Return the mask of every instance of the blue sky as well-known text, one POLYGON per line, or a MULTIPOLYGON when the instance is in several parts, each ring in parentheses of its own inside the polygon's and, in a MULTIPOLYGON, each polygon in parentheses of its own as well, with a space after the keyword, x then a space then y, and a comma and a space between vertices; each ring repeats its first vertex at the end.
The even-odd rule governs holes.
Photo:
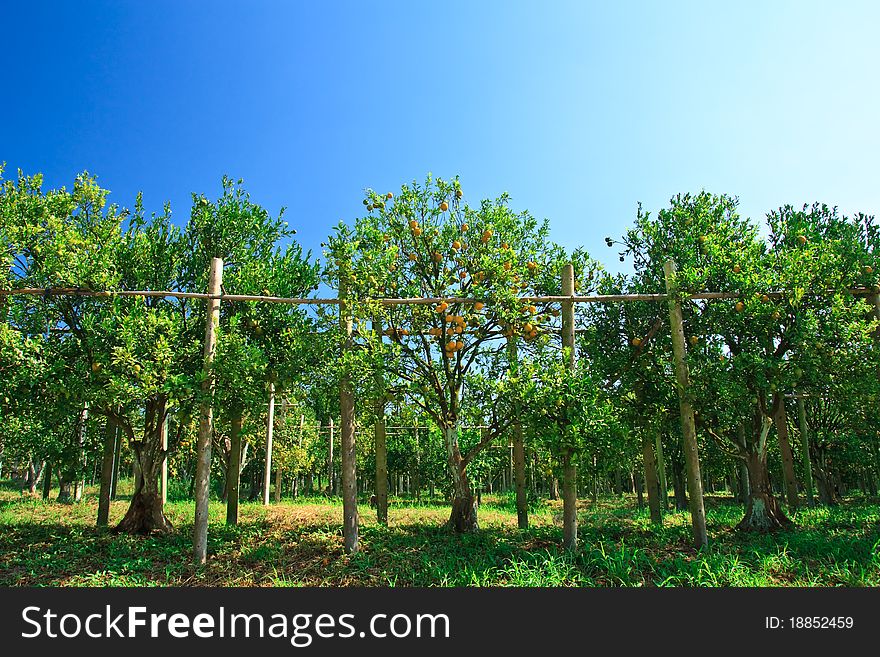
POLYGON ((571 247, 582 244, 614 270, 619 264, 602 239, 631 225, 638 201, 654 211, 676 193, 706 189, 740 196, 742 213, 757 218, 780 204, 822 201, 848 210, 880 214, 880 186, 876 159, 880 149, 880 38, 880 4, 867 2, 442 2, 131 2, 4 2, 0 27, 5 59, 0 96, 0 161, 7 161, 7 174, 44 172, 47 186, 70 185, 77 171, 90 170, 121 205, 131 205, 140 189, 150 210, 169 200, 179 223, 188 217, 191 191, 217 196, 223 173, 243 179, 254 200, 273 210, 285 206, 304 246, 315 250, 336 222, 359 214, 363 189, 392 190, 413 179, 460 174, 467 201, 510 192, 513 206, 551 220, 553 239, 571 247))

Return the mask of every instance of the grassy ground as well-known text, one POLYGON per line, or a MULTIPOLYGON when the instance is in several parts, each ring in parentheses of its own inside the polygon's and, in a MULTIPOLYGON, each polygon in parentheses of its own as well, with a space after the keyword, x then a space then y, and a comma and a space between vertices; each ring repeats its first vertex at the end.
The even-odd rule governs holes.
MULTIPOLYGON (((177 530, 173 535, 143 538, 118 535, 94 527, 97 499, 90 489, 82 503, 69 505, 27 497, 8 487, 0 489, 0 585, 17 586, 640 586, 880 586, 880 510, 877 505, 853 501, 838 508, 803 509, 795 517, 796 528, 773 536, 745 536, 730 530, 743 515, 740 507, 723 498, 707 498, 710 547, 698 553, 689 546, 689 517, 684 513, 667 513, 662 528, 653 528, 631 498, 607 499, 594 505, 584 501, 579 515, 581 550, 574 556, 561 550, 561 507, 553 503, 540 503, 531 511, 531 530, 519 532, 511 499, 485 497, 479 512, 481 532, 458 537, 439 528, 449 513, 445 506, 392 505, 387 529, 377 525, 373 509, 361 507, 361 551, 351 558, 342 554, 341 504, 320 499, 264 507, 243 503, 238 527, 225 526, 225 506, 212 502, 209 535, 209 565, 198 570, 190 564, 193 502, 170 502, 166 509, 177 530)), ((123 499, 112 504, 111 525, 123 516, 128 503, 123 499)))

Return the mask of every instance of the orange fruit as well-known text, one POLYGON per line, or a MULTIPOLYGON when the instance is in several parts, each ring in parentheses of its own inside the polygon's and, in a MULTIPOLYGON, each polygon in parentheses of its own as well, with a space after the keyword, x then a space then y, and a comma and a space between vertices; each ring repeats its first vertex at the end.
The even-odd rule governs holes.
POLYGON ((484 303, 482 302, 476 302, 474 305, 474 309, 475 311, 479 311, 483 309, 484 307, 484 303))
POLYGON ((439 206, 440 210, 444 212, 448 210, 448 204, 446 201, 442 201, 439 206))
POLYGON ((469 228, 469 226, 467 223, 463 223, 465 224, 462 224, 461 229, 462 232, 466 232, 469 228))

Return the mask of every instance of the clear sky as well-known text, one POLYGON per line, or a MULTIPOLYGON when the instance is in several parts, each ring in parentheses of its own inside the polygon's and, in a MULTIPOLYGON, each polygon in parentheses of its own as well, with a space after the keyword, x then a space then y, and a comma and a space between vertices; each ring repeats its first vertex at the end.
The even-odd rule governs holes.
POLYGON ((217 196, 223 173, 243 179, 254 200, 273 210, 284 206, 304 245, 316 251, 333 224, 361 212, 362 189, 393 190, 412 179, 460 174, 467 201, 510 192, 513 206, 551 220, 554 239, 568 246, 583 245, 614 269, 619 263, 602 241, 632 223, 638 201, 654 211, 676 193, 704 189, 739 195, 743 214, 757 218, 778 205, 817 200, 880 215, 880 37, 880 2, 739 2, 339 2, 252 1, 4 2, 0 18, 4 65, 0 86, 0 161, 7 161, 7 174, 44 172, 47 186, 70 185, 77 171, 90 170, 118 203, 129 206, 140 189, 150 210, 169 200, 180 224, 188 217, 191 191, 217 196))

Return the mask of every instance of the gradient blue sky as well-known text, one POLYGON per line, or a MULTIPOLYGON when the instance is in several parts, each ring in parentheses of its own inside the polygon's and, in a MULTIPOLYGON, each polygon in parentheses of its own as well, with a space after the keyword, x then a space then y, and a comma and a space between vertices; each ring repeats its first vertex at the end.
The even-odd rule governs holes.
POLYGON ((880 3, 833 2, 236 2, 3 2, 0 24, 4 62, 0 96, 0 161, 7 161, 7 174, 44 172, 47 186, 70 185, 77 171, 90 170, 118 204, 132 206, 136 191, 143 190, 148 209, 158 210, 167 199, 181 224, 188 218, 191 191, 217 196, 223 173, 243 179, 254 200, 275 211, 284 204, 304 246, 317 250, 333 224, 361 212, 362 189, 392 190, 429 172, 445 177, 460 173, 467 201, 511 192, 514 207, 551 220, 554 239, 568 246, 583 245, 615 270, 619 262, 602 241, 631 224, 639 201, 652 210, 663 206, 674 193, 705 189, 739 195, 743 214, 757 218, 780 204, 820 200, 849 211, 880 212, 880 119, 880 3))

